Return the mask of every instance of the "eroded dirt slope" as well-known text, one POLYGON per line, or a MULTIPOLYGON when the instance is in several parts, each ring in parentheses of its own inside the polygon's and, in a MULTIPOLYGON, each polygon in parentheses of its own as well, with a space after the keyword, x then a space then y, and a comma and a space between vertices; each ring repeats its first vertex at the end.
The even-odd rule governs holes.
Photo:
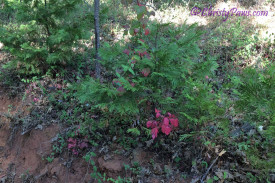
POLYGON ((0 98, 0 115, 1 113, 0 122, 0 183, 13 182, 17 183, 25 181, 30 182, 73 182, 88 182, 89 175, 86 175, 88 166, 83 160, 76 161, 69 167, 64 166, 60 160, 60 158, 55 158, 52 163, 48 163, 45 159, 51 152, 52 148, 51 142, 58 132, 59 129, 57 125, 51 125, 40 130, 36 130, 34 129, 23 135, 21 135, 20 130, 14 131, 11 127, 13 122, 12 119, 17 117, 19 114, 23 114, 27 115, 29 107, 28 103, 22 102, 20 98, 9 99, 7 95, 2 91, 0 98))

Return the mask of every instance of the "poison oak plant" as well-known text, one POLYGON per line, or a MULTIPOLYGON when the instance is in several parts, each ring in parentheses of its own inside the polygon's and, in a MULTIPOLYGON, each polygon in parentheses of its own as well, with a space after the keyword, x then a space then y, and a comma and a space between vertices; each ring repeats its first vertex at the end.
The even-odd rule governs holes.
POLYGON ((216 62, 207 56, 201 57, 197 43, 202 33, 197 30, 195 25, 190 26, 186 25, 179 27, 175 27, 170 24, 162 24, 154 23, 149 21, 149 16, 154 15, 154 12, 149 12, 144 5, 138 4, 135 8, 137 15, 137 20, 132 21, 131 25, 125 25, 125 34, 132 34, 130 43, 123 47, 121 43, 110 44, 106 43, 102 46, 100 54, 102 66, 106 69, 104 81, 100 82, 91 77, 87 77, 82 83, 74 85, 75 95, 81 102, 87 102, 92 103, 95 108, 100 108, 103 113, 109 113, 117 116, 117 125, 122 121, 133 121, 133 116, 137 116, 137 121, 152 121, 147 123, 147 127, 152 129, 152 137, 157 138, 157 129, 161 128, 163 133, 167 135, 178 126, 199 124, 210 120, 214 120, 216 113, 221 111, 216 102, 217 96, 212 90, 210 79, 213 72, 217 66, 216 62), (157 122, 154 117, 154 113, 155 109, 161 110, 163 115, 162 119, 157 122))

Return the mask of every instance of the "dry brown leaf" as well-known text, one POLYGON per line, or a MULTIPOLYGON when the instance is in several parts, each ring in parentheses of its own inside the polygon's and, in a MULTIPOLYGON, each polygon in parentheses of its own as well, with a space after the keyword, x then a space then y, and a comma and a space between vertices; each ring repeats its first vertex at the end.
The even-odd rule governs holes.
POLYGON ((220 157, 225 153, 227 152, 224 150, 222 150, 219 154, 220 157))

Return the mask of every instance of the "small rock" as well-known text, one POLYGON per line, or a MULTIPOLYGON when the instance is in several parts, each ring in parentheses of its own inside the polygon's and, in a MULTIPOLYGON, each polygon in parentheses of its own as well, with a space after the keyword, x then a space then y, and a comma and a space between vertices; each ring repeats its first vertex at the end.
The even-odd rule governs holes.
POLYGON ((111 172, 121 172, 123 170, 124 166, 124 164, 128 164, 122 160, 118 159, 119 158, 115 158, 112 160, 105 161, 102 157, 98 159, 99 167, 102 170, 107 170, 111 172))
POLYGON ((58 140, 59 136, 57 134, 55 137, 51 139, 51 142, 54 142, 58 140))
POLYGON ((262 132, 263 130, 263 126, 259 126, 258 129, 259 132, 262 132))
POLYGON ((43 126, 39 124, 39 126, 38 124, 35 128, 37 131, 37 129, 42 130, 43 128, 43 126))
POLYGON ((113 142, 117 140, 117 137, 115 135, 112 139, 113 142))
POLYGON ((109 154, 105 154, 107 155, 104 155, 103 159, 106 161, 112 158, 113 157, 109 154))
POLYGON ((161 167, 157 162, 156 165, 155 163, 153 169, 155 174, 158 175, 162 175, 163 173, 163 171, 161 167))
POLYGON ((145 168, 143 166, 141 171, 145 173, 144 174, 148 176, 151 175, 152 172, 151 172, 149 168, 145 168))

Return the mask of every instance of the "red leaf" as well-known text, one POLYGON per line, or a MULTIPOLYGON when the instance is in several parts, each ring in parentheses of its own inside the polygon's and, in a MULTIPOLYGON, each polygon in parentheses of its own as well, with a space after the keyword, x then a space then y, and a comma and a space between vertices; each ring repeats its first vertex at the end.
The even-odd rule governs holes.
POLYGON ((78 155, 78 154, 77 150, 74 149, 72 150, 74 155, 78 155))
POLYGON ((149 68, 145 68, 142 70, 142 74, 146 77, 149 75, 150 71, 150 69, 149 68))
POLYGON ((56 88, 59 89, 63 88, 62 87, 62 85, 60 84, 56 84, 56 88))
POLYGON ((147 121, 146 125, 148 129, 149 128, 152 126, 152 121, 147 121))
POLYGON ((149 33, 149 29, 145 29, 145 35, 148 35, 149 33))
POLYGON ((168 126, 163 124, 162 127, 162 132, 166 134, 167 135, 169 135, 172 129, 168 126))
POLYGON ((145 41, 142 39, 138 39, 143 42, 145 41))
POLYGON ((68 149, 71 149, 75 147, 75 144, 68 144, 68 149))
POLYGON ((154 140, 157 136, 158 132, 158 128, 156 127, 155 129, 154 127, 151 131, 152 137, 154 140))
POLYGON ((129 55, 130 51, 127 49, 126 49, 122 52, 124 53, 128 55, 129 55))
POLYGON ((158 122, 156 121, 147 121, 147 125, 146 123, 147 128, 154 128, 158 126, 158 122))
POLYGON ((171 124, 175 127, 178 127, 178 118, 173 118, 175 119, 170 119, 171 124))
POLYGON ((155 113, 160 113, 161 111, 155 108, 155 113))
POLYGON ((87 148, 88 146, 89 145, 85 142, 82 142, 79 146, 80 149, 87 148))
POLYGON ((158 118, 162 115, 160 113, 156 113, 156 118, 158 118))
POLYGON ((76 144, 76 139, 74 139, 70 137, 67 141, 70 143, 76 144))
POLYGON ((156 121, 152 121, 152 124, 151 128, 154 128, 158 126, 158 122, 156 121))
POLYGON ((117 91, 119 91, 121 93, 125 92, 125 89, 121 86, 119 87, 118 87, 117 91))
POLYGON ((166 116, 163 120, 163 124, 167 126, 169 125, 169 120, 166 116))

